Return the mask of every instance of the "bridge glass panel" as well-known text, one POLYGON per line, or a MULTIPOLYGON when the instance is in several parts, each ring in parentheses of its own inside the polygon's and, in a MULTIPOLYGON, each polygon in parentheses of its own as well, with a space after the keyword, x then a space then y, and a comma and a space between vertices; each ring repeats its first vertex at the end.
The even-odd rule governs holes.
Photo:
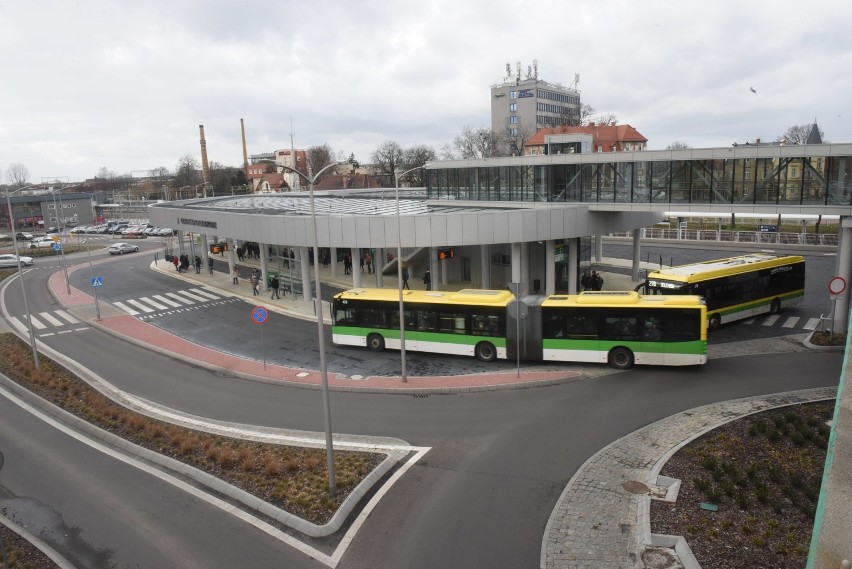
POLYGON ((498 168, 498 176, 499 190, 498 199, 501 201, 507 201, 510 199, 509 182, 509 173, 508 175, 509 168, 504 166, 498 168))
POLYGON ((673 203, 688 203, 689 199, 692 175, 692 167, 690 161, 673 161, 672 164, 670 201, 673 203))
POLYGON ((571 202, 575 202, 582 201, 582 167, 577 164, 566 165, 566 201, 571 202))
POLYGON ((534 166, 534 173, 535 177, 534 182, 534 201, 547 201, 550 193, 549 188, 549 181, 550 167, 545 165, 538 166, 534 166))
POLYGON ((646 203, 650 201, 650 193, 649 178, 648 174, 650 170, 650 163, 640 161, 633 163, 632 190, 632 202, 646 203))
POLYGON ((778 203, 787 205, 794 204, 800 204, 802 196, 802 185, 804 181, 804 159, 799 157, 790 159, 783 173, 782 183, 779 187, 778 203))
POLYGON ((852 158, 844 156, 839 157, 826 157, 826 168, 828 175, 828 190, 827 198, 828 204, 835 205, 849 205, 852 194, 852 158))
POLYGON ((599 179, 600 165, 596 164, 586 164, 581 166, 581 174, 582 202, 595 202, 599 201, 599 179))
POLYGON ((615 178, 616 174, 614 166, 612 163, 600 164, 599 173, 599 188, 598 197, 601 202, 615 202, 615 178))
POLYGON ((551 185, 549 201, 554 202, 565 202, 567 172, 568 168, 567 165, 552 165, 551 185))
POLYGON ((826 161, 824 157, 811 157, 804 160, 802 203, 807 204, 825 204, 826 200, 827 179, 826 176, 826 161))
POLYGON ((729 203, 741 202, 745 196, 752 193, 757 170, 757 165, 754 159, 738 160, 735 169, 735 174, 732 186, 732 191, 729 203))
POLYGON ((693 203, 707 203, 711 201, 718 203, 730 203, 732 198, 733 188, 733 183, 736 173, 736 166, 738 161, 733 159, 720 159, 709 161, 712 169, 709 188, 703 180, 698 184, 694 183, 693 194, 693 203))
POLYGON ((670 189, 672 166, 673 163, 670 161, 650 162, 650 184, 651 188, 650 193, 652 202, 668 202, 670 189))
POLYGON ((632 198, 633 172, 633 163, 627 162, 613 164, 615 196, 614 198, 616 202, 629 203, 632 198))
POLYGON ((756 189, 754 203, 767 204, 777 204, 781 195, 785 192, 787 184, 787 179, 789 172, 790 158, 782 158, 779 160, 773 160, 771 165, 767 165, 766 171, 764 175, 758 182, 756 189))

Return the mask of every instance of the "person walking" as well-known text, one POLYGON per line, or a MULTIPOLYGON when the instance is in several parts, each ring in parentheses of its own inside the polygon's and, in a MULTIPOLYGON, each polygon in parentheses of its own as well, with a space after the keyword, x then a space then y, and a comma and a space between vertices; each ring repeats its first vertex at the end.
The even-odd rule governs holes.
POLYGON ((409 276, 409 272, 407 267, 402 268, 402 288, 410 290, 409 283, 408 285, 409 276))
POLYGON ((281 299, 279 292, 280 282, 277 275, 274 275, 270 281, 271 295, 270 299, 276 299, 274 298, 281 299))
POLYGON ((347 253, 344 258, 344 273, 345 275, 349 275, 351 271, 352 266, 351 257, 350 253, 347 253))
POLYGON ((232 282, 235 286, 239 284, 239 270, 237 266, 234 266, 232 270, 232 282))
POLYGON ((172 261, 177 271, 180 272, 179 263, 179 257, 173 255, 172 257, 172 261))
POLYGON ((430 270, 426 270, 423 277, 423 282, 427 291, 431 290, 431 275, 430 270))
POLYGON ((258 289, 259 281, 259 277, 256 269, 254 269, 250 278, 250 281, 252 285, 253 295, 255 296, 259 294, 258 289))
POLYGON ((195 266, 196 274, 200 274, 201 270, 202 262, 200 257, 196 255, 194 261, 195 266))
POLYGON ((364 256, 364 262, 366 266, 368 275, 372 273, 372 257, 371 252, 367 251, 364 256))
POLYGON ((212 256, 208 256, 208 271, 211 276, 213 275, 214 269, 214 260, 212 256))

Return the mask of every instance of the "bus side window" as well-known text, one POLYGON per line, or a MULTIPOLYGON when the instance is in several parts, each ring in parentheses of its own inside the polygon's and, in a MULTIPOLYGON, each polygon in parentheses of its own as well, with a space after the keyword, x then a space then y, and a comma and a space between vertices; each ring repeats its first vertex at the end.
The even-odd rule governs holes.
POLYGON ((418 314, 419 318, 418 325, 418 330, 423 331, 430 331, 435 329, 436 316, 435 312, 431 311, 422 311, 418 314))

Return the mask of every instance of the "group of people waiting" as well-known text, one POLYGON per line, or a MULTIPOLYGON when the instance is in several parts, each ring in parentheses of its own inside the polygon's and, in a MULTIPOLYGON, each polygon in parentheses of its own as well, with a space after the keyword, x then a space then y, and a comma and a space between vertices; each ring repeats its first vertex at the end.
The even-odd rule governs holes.
POLYGON ((591 273, 587 272, 581 277, 580 283, 584 291, 601 291, 603 287, 604 281, 601 275, 592 269, 591 273))

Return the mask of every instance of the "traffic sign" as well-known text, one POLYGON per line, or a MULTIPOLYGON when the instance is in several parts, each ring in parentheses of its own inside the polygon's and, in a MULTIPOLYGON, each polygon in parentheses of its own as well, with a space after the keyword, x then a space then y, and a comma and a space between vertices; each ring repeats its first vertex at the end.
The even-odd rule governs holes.
POLYGON ((829 282, 828 286, 830 294, 837 295, 842 294, 845 290, 847 285, 846 281, 843 277, 837 276, 832 278, 829 282))
POLYGON ((268 309, 262 306, 257 306, 252 310, 251 317, 256 324, 260 325, 264 324, 268 317, 269 313, 268 309))
POLYGON ((96 277, 92 277, 91 280, 91 286, 94 287, 102 287, 103 285, 103 280, 102 276, 98 276, 96 277))
POLYGON ((57 242, 56 242, 52 245, 52 249, 55 251, 60 251, 61 249, 61 244, 57 242))

